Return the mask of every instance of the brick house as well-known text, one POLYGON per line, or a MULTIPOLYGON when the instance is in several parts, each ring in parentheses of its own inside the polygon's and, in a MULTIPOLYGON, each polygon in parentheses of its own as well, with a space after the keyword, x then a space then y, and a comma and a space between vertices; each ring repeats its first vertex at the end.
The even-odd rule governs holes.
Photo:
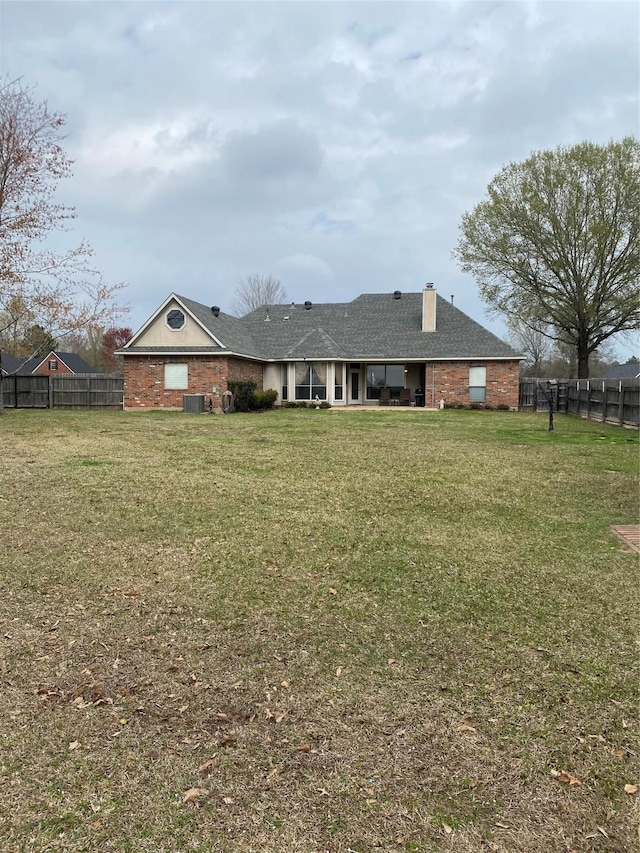
POLYGON ((51 351, 45 356, 40 356, 26 360, 17 357, 7 356, 2 356, 2 371, 3 375, 13 374, 18 375, 52 375, 98 373, 97 369, 88 363, 80 356, 75 353, 70 353, 58 351, 51 351))
POLYGON ((519 361, 523 358, 501 340, 437 294, 431 284, 419 293, 364 294, 347 303, 265 305, 240 318, 172 293, 118 353, 124 357, 124 401, 127 408, 182 408, 184 394, 203 394, 217 410, 229 381, 254 380, 258 389, 276 389, 280 406, 288 401, 326 401, 333 406, 347 406, 407 404, 432 407, 454 403, 518 406, 519 361))

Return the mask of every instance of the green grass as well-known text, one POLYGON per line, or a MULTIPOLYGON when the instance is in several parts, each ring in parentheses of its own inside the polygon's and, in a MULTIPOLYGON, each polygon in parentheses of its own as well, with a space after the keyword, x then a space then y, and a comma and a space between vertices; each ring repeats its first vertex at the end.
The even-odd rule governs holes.
POLYGON ((638 636, 640 603, 637 556, 623 551, 610 526, 638 523, 638 433, 558 415, 552 434, 543 415, 479 412, 287 410, 259 415, 208 416, 166 413, 7 412, 0 422, 5 452, 0 483, 2 535, 0 554, 0 850, 7 851, 331 851, 631 851, 638 842, 639 807, 624 785, 638 784, 638 636), (207 791, 189 803, 182 798, 191 787, 207 791))

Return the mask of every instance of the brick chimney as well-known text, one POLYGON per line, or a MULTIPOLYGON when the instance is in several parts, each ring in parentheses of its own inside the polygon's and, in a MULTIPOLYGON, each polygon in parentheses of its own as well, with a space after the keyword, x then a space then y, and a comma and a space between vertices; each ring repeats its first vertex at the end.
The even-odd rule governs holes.
POLYGON ((436 291, 432 283, 427 283, 423 291, 422 310, 422 331, 428 332, 432 332, 436 330, 436 291))

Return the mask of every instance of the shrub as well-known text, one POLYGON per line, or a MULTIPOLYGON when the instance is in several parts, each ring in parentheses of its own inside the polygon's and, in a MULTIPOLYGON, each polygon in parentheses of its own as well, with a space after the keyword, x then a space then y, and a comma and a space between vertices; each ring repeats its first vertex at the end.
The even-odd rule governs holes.
POLYGON ((495 407, 497 411, 509 411, 510 407, 505 403, 500 403, 495 406, 495 407))
POLYGON ((327 401, 322 401, 319 408, 322 409, 327 409, 331 408, 331 404, 327 401))
POLYGON ((241 412, 248 412, 252 407, 256 387, 256 383, 252 381, 239 382, 233 381, 228 381, 228 389, 232 392, 234 399, 235 410, 241 412))
POLYGON ((287 401, 284 406, 285 408, 294 409, 294 408, 298 408, 298 404, 294 401, 287 401))
POLYGON ((253 394, 253 398, 251 408, 259 410, 264 410, 271 409, 276 401, 278 396, 278 391, 271 389, 261 391, 255 391, 253 394))

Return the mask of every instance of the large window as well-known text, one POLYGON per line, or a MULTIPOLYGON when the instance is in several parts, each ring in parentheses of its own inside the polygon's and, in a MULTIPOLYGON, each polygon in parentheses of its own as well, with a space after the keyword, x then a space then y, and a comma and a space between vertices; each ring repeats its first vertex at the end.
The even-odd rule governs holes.
POLYGON ((486 367, 482 366, 475 366, 469 368, 469 402, 485 402, 486 398, 486 367))
POLYGON ((325 362, 303 363, 298 362, 295 366, 295 396, 297 400, 313 400, 317 395, 319 399, 326 400, 327 392, 326 382, 327 374, 327 365, 325 362))
POLYGON ((367 399, 371 400, 376 399, 380 399, 381 389, 387 387, 391 389, 391 398, 399 398, 401 389, 404 387, 404 365, 390 364, 369 364, 366 369, 367 391, 367 399))
POLYGON ((164 387, 168 390, 183 390, 188 388, 188 365, 180 363, 166 363, 164 366, 164 387))

